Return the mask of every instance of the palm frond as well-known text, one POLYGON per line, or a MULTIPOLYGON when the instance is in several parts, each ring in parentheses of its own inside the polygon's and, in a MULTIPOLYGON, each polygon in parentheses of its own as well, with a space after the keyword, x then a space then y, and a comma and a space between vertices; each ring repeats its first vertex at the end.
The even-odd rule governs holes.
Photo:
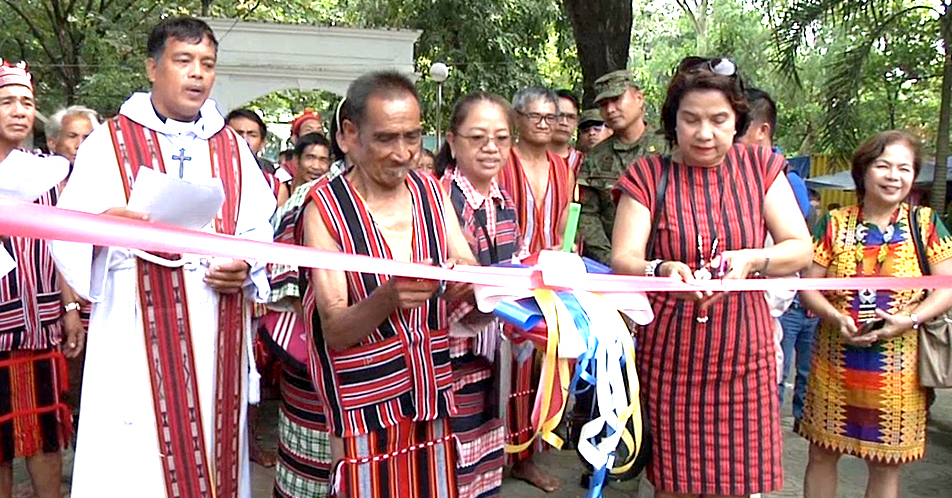
POLYGON ((862 83, 863 69, 875 44, 893 27, 893 23, 918 7, 911 7, 879 17, 880 21, 875 23, 857 45, 848 48, 838 55, 828 67, 830 72, 823 84, 823 92, 826 111, 819 137, 819 145, 824 149, 840 153, 850 154, 859 143, 861 133, 866 134, 872 130, 858 130, 859 122, 857 104, 860 97, 859 93, 862 83))
POLYGON ((813 26, 820 22, 828 22, 834 26, 862 19, 873 19, 882 12, 887 12, 891 4, 890 0, 795 0, 782 16, 781 21, 774 34, 775 41, 777 45, 777 55, 774 63, 779 73, 792 81, 798 87, 802 86, 797 67, 798 53, 813 26))

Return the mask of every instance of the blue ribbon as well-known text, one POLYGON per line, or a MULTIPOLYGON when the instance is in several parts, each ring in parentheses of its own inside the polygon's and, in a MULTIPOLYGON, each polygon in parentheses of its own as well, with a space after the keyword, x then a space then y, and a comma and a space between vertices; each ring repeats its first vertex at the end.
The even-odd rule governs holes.
POLYGON ((569 311, 577 328, 586 344, 586 351, 578 358, 573 376, 569 388, 569 392, 576 395, 584 392, 595 385, 596 379, 594 374, 595 366, 594 357, 597 346, 597 340, 590 330, 590 320, 586 312, 571 292, 560 292, 556 294, 569 311), (583 387, 579 388, 579 380, 584 381, 583 387))
POLYGON ((507 301, 501 301, 497 303, 494 309, 494 314, 520 330, 526 331, 530 330, 544 318, 540 309, 534 298, 525 298, 513 302, 507 301))

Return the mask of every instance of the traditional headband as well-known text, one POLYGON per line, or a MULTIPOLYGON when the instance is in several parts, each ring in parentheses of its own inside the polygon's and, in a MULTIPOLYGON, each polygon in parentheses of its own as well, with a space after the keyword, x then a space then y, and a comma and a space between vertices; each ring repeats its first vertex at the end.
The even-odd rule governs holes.
POLYGON ((291 135, 299 135, 300 128, 302 127, 303 123, 307 121, 313 119, 321 122, 321 115, 317 112, 312 109, 306 109, 298 116, 292 121, 291 130, 291 135))
POLYGON ((33 92, 32 77, 27 68, 27 64, 22 61, 14 64, 0 58, 0 87, 11 85, 20 85, 28 88, 33 92))

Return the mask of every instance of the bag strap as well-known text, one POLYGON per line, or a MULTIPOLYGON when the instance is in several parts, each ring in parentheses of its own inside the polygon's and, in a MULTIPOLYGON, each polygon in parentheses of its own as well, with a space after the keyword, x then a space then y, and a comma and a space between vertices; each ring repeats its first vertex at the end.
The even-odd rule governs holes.
POLYGON ((646 259, 653 255, 653 251, 657 232, 657 228, 664 206, 666 191, 668 183, 671 157, 666 155, 661 157, 662 165, 662 170, 661 177, 658 184, 658 191, 654 209, 653 217, 651 225, 651 232, 646 247, 646 259))
POLYGON ((931 273, 926 251, 922 236, 919 220, 920 206, 915 206, 911 211, 909 221, 911 236, 915 249, 917 259, 922 275, 930 275, 931 273))

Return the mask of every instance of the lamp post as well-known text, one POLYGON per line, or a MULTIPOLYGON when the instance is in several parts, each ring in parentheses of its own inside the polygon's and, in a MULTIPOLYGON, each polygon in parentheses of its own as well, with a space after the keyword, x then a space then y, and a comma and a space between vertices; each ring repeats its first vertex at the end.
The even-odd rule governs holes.
POLYGON ((436 149, 440 148, 442 142, 441 125, 442 88, 443 84, 448 77, 449 73, 449 69, 445 63, 437 62, 432 64, 429 71, 430 78, 438 83, 437 106, 436 131, 436 136, 437 142, 436 149))

